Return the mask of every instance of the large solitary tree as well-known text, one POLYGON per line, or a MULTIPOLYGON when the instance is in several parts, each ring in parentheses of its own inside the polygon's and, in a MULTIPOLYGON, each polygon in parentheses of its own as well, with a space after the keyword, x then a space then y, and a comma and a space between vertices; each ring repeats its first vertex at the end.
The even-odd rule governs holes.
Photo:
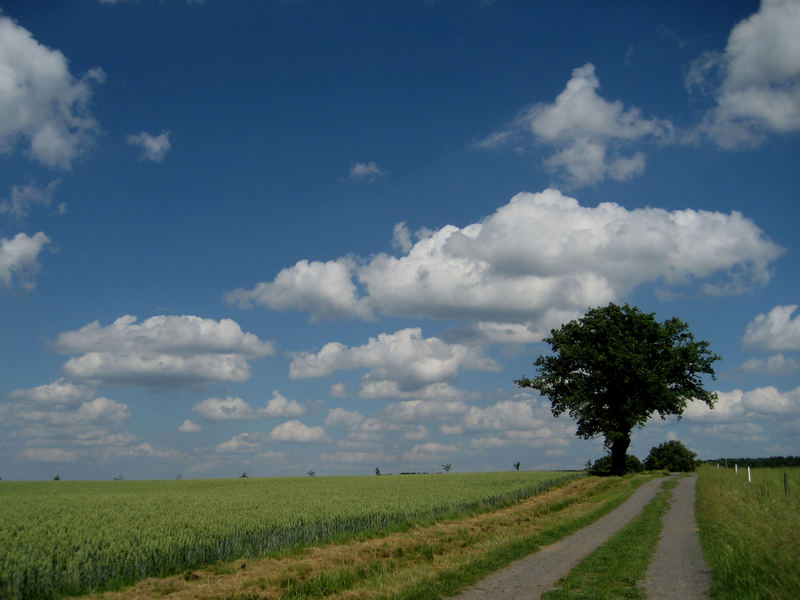
POLYGON ((653 414, 658 413, 662 419, 669 415, 682 415, 688 400, 700 400, 712 408, 717 396, 703 388, 702 375, 714 376, 713 363, 721 357, 711 351, 707 341, 695 341, 686 324, 676 317, 659 323, 654 315, 629 306, 612 305, 591 309, 581 318, 551 331, 551 336, 543 340, 552 347, 552 354, 539 356, 534 364, 540 373, 533 380, 524 376, 514 382, 522 388, 533 388, 551 400, 553 415, 557 417, 566 411, 577 423, 577 436, 587 439, 602 434, 612 457, 612 474, 623 474, 626 469, 626 456, 634 427, 642 427, 653 414))

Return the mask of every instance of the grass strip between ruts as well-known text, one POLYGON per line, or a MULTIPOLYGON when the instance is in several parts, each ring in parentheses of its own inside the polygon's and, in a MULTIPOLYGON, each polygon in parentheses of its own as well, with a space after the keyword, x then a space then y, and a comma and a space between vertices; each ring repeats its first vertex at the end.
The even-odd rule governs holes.
POLYGON ((658 543, 663 523, 662 519, 668 508, 672 490, 678 482, 676 478, 664 482, 660 493, 629 523, 614 536, 587 557, 565 577, 558 582, 555 588, 542 596, 543 600, 602 599, 644 599, 647 593, 637 584, 644 579, 658 543))

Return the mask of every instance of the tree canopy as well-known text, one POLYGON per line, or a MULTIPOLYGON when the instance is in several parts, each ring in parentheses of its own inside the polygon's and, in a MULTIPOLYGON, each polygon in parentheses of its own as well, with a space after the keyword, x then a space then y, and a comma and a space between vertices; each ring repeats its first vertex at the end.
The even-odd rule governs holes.
POLYGON ((658 446, 652 448, 644 464, 648 470, 667 470, 675 472, 691 472, 696 470, 696 454, 690 450, 679 441, 673 440, 662 443, 658 446))
POLYGON ((581 319, 572 321, 552 331, 550 337, 543 340, 552 347, 552 354, 539 356, 534 363, 540 373, 533 379, 524 376, 515 381, 519 387, 536 389, 551 401, 553 415, 557 417, 566 412, 577 421, 577 436, 587 439, 602 434, 612 457, 612 473, 619 474, 626 472, 625 459, 633 427, 642 427, 652 415, 657 413, 662 419, 669 415, 681 415, 689 400, 700 400, 712 408, 717 396, 703 388, 702 375, 716 376, 712 364, 721 357, 711 351, 709 342, 695 340, 686 323, 674 317, 663 322, 656 321, 654 313, 646 313, 627 304, 620 306, 612 303, 604 307, 590 309, 581 319))

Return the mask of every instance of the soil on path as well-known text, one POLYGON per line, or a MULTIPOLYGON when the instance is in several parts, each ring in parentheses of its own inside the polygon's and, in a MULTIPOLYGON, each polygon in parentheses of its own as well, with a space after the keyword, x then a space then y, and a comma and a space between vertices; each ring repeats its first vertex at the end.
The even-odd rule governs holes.
POLYGON ((660 490, 665 480, 660 477, 643 484, 629 499, 616 509, 588 526, 550 546, 542 547, 540 551, 516 562, 501 570, 494 573, 456 597, 459 600, 535 600, 540 598, 542 594, 552 588, 560 578, 566 575, 585 557, 610 538, 642 510, 646 504, 652 500, 660 490))
POLYGON ((693 473, 690 477, 682 478, 672 493, 670 509, 664 517, 661 537, 654 558, 649 567, 644 584, 649 599, 655 600, 670 599, 697 600, 709 597, 710 581, 710 573, 701 550, 694 510, 697 479, 697 475, 693 473))

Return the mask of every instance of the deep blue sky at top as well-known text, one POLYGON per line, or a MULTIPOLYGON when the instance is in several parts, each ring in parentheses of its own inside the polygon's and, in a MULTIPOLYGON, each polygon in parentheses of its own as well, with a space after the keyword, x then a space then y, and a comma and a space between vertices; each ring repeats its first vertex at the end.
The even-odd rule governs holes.
MULTIPOLYGON (((722 55, 734 26, 760 10, 759 2, 400 2, 224 1, 78 0, 70 2, 0 2, 1 11, 42 46, 62 52, 76 81, 98 66, 105 76, 92 84, 86 109, 98 125, 87 148, 64 169, 43 164, 24 151, 24 141, 0 156, 0 200, 10 198, 14 186, 52 187, 47 203, 20 217, 0 213, 0 239, 43 231, 52 241, 38 256, 33 290, 11 285, 0 291, 0 399, 5 393, 7 426, 18 433, 2 450, 13 477, 45 476, 55 468, 91 478, 83 448, 49 435, 37 437, 34 418, 21 417, 23 392, 63 378, 127 406, 128 416, 104 427, 128 436, 131 449, 149 445, 152 454, 108 450, 100 476, 128 469, 133 477, 156 477, 193 469, 196 475, 225 476, 267 451, 276 465, 263 474, 303 473, 305 467, 330 472, 369 472, 357 459, 385 447, 384 461, 399 469, 428 452, 436 457, 473 448, 462 469, 505 468, 505 459, 482 455, 469 440, 484 430, 444 418, 403 422, 426 428, 427 435, 393 428, 391 407, 414 400, 407 396, 367 398, 356 393, 366 365, 325 378, 289 378, 289 365, 298 352, 317 352, 332 340, 354 348, 381 334, 419 326, 425 339, 436 335, 455 343, 453 331, 470 324, 470 319, 378 312, 375 318, 315 318, 306 310, 247 309, 225 298, 234 289, 249 289, 304 260, 326 262, 349 256, 363 263, 380 253, 402 255, 392 244, 394 226, 403 221, 410 232, 479 223, 520 192, 537 193, 554 186, 587 208, 611 201, 630 211, 645 207, 743 213, 784 253, 769 260, 770 280, 744 293, 710 299, 699 291, 703 277, 660 294, 663 280, 644 280, 616 301, 629 301, 664 318, 677 314, 726 358, 717 370, 735 372, 714 385, 723 392, 774 386, 800 408, 798 371, 780 375, 736 371, 751 355, 741 349, 745 328, 757 315, 799 302, 797 238, 800 142, 796 130, 771 131, 753 143, 725 149, 708 137, 681 143, 713 108, 721 76, 704 81, 706 93, 685 86, 694 61, 712 50, 722 55), (160 386, 147 379, 123 385, 65 375, 64 362, 79 353, 56 349, 58 335, 97 321, 104 327, 122 316, 191 315, 216 321, 227 317, 277 350, 274 357, 249 359, 253 374, 246 381, 214 380, 204 386, 160 386), (675 135, 646 143, 646 166, 635 176, 576 184, 546 165, 554 146, 531 139, 492 148, 482 142, 513 124, 531 105, 553 103, 578 68, 593 64, 600 98, 639 110, 642 119, 670 121, 675 135), (204 399, 241 398, 252 407, 264 405, 274 390, 303 405, 302 424, 325 429, 327 438, 281 445, 271 431, 281 420, 199 418, 195 407, 204 399), (354 429, 336 433, 329 411, 338 407, 379 421, 382 434, 356 448, 354 429), (141 150, 125 138, 139 133, 168 134, 169 150, 159 161, 140 159, 141 150), (244 433, 259 439, 231 460, 222 443, 244 433), (202 424, 203 430, 190 435, 174 433, 185 419, 202 424), (335 382, 347 383, 350 396, 330 392, 335 382), (353 169, 371 164, 377 171, 360 177, 353 169)), ((467 404, 485 410, 516 397, 512 383, 546 347, 530 339, 507 344, 485 341, 481 350, 503 368, 497 373, 462 366, 455 381, 467 404)), ((568 447, 505 442, 495 446, 516 455, 529 451, 528 466, 573 466, 600 449, 570 439, 568 447)), ((687 425, 679 434, 712 455, 737 454, 734 433, 716 443, 687 425)), ((784 431, 775 451, 800 453, 784 431)), ((754 442, 746 451, 769 453, 768 443, 754 442)), ((644 439, 639 454, 646 452, 661 432, 644 439)), ((353 278, 359 294, 367 295, 364 282, 353 278)))

